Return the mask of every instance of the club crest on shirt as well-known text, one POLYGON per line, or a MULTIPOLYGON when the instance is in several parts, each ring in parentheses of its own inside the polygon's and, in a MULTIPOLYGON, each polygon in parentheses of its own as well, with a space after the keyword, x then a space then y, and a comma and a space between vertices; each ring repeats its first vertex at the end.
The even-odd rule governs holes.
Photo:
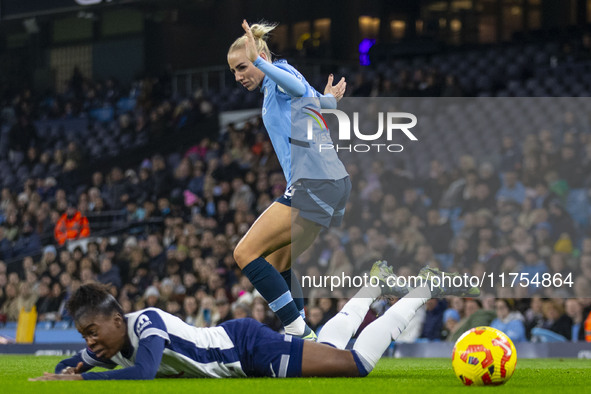
POLYGON ((143 315, 142 315, 137 319, 136 324, 136 331, 138 334, 139 335, 148 325, 152 324, 152 323, 148 317, 149 316, 143 315))

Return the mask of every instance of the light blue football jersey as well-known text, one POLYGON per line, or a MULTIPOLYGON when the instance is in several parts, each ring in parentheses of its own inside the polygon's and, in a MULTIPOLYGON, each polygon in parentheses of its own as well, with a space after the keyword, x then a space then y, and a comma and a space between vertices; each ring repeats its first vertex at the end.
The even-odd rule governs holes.
POLYGON ((302 98, 295 98, 286 93, 277 83, 267 76, 264 78, 261 89, 264 95, 262 114, 264 123, 282 168, 289 187, 294 182, 300 179, 320 179, 335 180, 344 178, 348 175, 344 166, 338 157, 334 149, 326 149, 321 151, 317 145, 317 141, 321 141, 326 144, 332 144, 328 130, 321 130, 315 129, 313 133, 324 133, 321 139, 317 138, 307 139, 308 116, 305 112, 304 107, 320 111, 320 98, 324 96, 316 91, 295 68, 290 65, 284 60, 280 60, 273 63, 274 66, 286 71, 295 76, 305 85, 305 92, 302 98))

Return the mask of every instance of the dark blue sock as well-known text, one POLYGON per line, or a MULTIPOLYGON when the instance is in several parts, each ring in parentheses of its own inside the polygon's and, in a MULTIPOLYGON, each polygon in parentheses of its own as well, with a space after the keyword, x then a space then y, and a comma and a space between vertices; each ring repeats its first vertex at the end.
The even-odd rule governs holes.
POLYGON ((304 304, 303 291, 300 283, 297 277, 290 267, 288 270, 281 272, 281 274, 287 284, 297 308, 301 315, 305 320, 304 308, 304 304))
POLYGON ((359 371, 360 377, 364 377, 367 376, 372 369, 369 365, 368 363, 364 363, 360 355, 354 350, 350 350, 352 354, 357 367, 359 371))
POLYGON ((272 311, 275 312, 285 326, 296 320, 300 315, 299 311, 292 297, 289 289, 281 274, 270 264, 263 258, 263 257, 259 257, 242 269, 242 271, 267 302, 272 311))

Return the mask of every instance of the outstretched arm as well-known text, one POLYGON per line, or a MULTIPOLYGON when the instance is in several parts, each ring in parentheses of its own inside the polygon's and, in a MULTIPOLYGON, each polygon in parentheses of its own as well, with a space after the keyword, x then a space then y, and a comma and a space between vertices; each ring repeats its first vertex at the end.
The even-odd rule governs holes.
POLYGON ((160 365, 165 345, 165 339, 159 336, 154 335, 141 340, 140 341, 134 366, 112 371, 100 372, 91 372, 82 374, 83 380, 147 380, 154 379, 160 365))
POLYGON ((152 335, 140 340, 135 362, 133 366, 117 370, 101 372, 90 372, 79 374, 53 374, 45 372, 43 376, 29 380, 34 381, 57 380, 145 380, 154 379, 160 365, 165 345, 165 339, 156 335, 152 335))
POLYGON ((253 63, 258 68, 262 71, 272 80, 288 94, 293 97, 302 97, 305 93, 305 85, 294 75, 270 63, 259 56, 253 63))
POLYGON ((292 74, 275 66, 261 57, 257 52, 254 37, 246 20, 243 20, 242 26, 245 32, 247 38, 245 42, 245 49, 247 58, 258 68, 262 71, 288 94, 294 97, 300 97, 304 95, 305 91, 305 87, 301 80, 292 74))

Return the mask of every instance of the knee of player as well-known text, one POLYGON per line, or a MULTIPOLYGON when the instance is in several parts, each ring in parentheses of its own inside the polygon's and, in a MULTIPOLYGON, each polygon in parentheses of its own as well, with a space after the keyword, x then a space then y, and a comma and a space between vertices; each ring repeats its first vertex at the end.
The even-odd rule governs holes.
POLYGON ((239 244, 238 246, 236 246, 233 252, 233 257, 236 262, 238 266, 242 268, 241 259, 241 248, 239 244))
POLYGON ((239 267, 242 269, 252 261, 249 256, 250 254, 248 247, 242 243, 239 243, 235 248, 233 252, 233 257, 239 267))

